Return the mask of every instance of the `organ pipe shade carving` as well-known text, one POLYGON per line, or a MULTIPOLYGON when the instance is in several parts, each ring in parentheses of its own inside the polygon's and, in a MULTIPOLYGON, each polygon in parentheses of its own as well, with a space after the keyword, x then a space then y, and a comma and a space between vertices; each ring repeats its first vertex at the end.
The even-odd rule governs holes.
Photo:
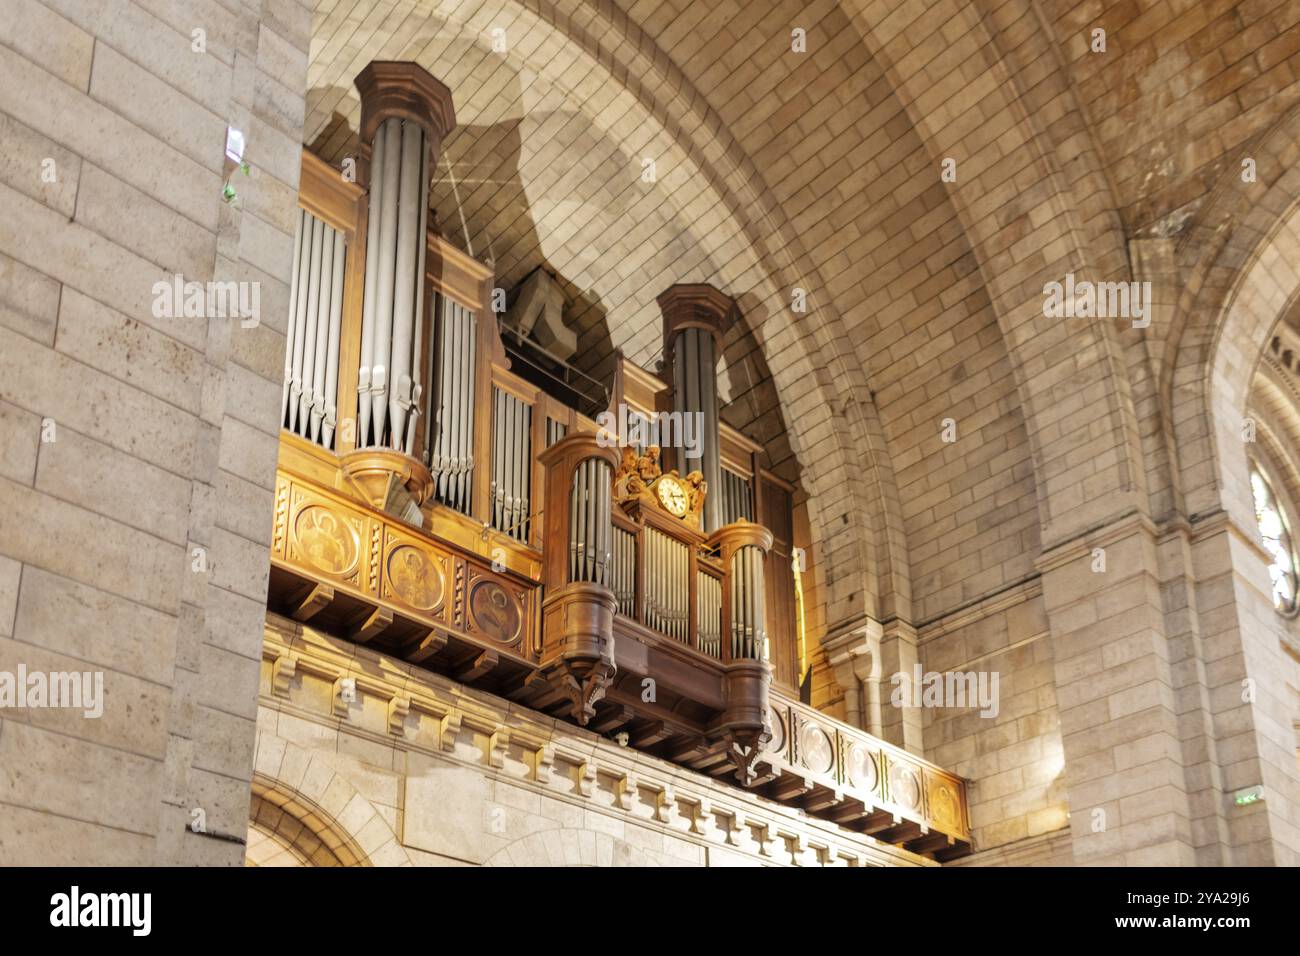
POLYGON ((570 494, 569 529, 569 582, 588 582, 608 587, 612 533, 611 512, 613 472, 608 463, 600 459, 592 458, 580 462, 574 472, 570 494))
POLYGON ((764 552, 757 547, 747 546, 736 550, 732 557, 730 581, 731 635, 731 654, 733 659, 749 659, 762 660, 767 658, 767 645, 764 618, 765 603, 764 588, 764 552))
POLYGON ((477 323, 475 313, 449 297, 441 296, 439 300, 439 317, 433 361, 435 365, 434 409, 431 415, 431 427, 426 446, 430 450, 428 464, 435 480, 434 498, 444 504, 466 514, 471 512, 474 464, 473 443, 476 413, 475 400, 477 345, 477 323))
POLYGON ((345 235, 304 210, 298 209, 286 341, 281 426, 327 449, 333 449, 336 426, 340 331, 343 306, 343 289, 346 261, 345 235))
POLYGON ((369 207, 358 385, 358 447, 387 447, 409 455, 413 453, 424 385, 420 367, 424 344, 424 288, 429 170, 429 150, 425 130, 415 121, 392 117, 384 120, 375 133, 370 162, 369 207))
POLYGON ((530 504, 532 457, 532 407, 504 390, 493 387, 493 451, 490 491, 492 506, 491 523, 493 528, 503 531, 520 541, 527 541, 530 504))

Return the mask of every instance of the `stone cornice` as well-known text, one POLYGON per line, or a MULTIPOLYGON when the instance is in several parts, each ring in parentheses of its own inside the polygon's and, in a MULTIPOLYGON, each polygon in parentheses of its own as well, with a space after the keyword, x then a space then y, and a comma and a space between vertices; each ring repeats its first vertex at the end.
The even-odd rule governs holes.
POLYGON ((769 836, 767 853, 752 855, 761 863, 814 864, 820 859, 852 865, 934 865, 930 860, 753 795, 513 703, 345 641, 337 640, 276 615, 268 615, 262 654, 276 674, 286 675, 261 693, 260 706, 340 729, 375 743, 424 754, 480 771, 594 811, 630 814, 640 791, 663 794, 653 817, 634 816, 638 825, 662 827, 675 837, 734 852, 748 852, 736 843, 738 828, 763 828, 768 835, 787 834, 785 849, 769 836), (357 694, 382 701, 382 721, 358 707, 355 720, 332 705, 322 706, 325 695, 303 690, 304 675, 338 686, 341 680, 352 678, 357 694), (612 780, 611 802, 590 800, 606 783, 612 780), (702 808, 730 823, 725 829, 701 818, 702 808), (523 761, 505 759, 512 750, 522 751, 523 761))

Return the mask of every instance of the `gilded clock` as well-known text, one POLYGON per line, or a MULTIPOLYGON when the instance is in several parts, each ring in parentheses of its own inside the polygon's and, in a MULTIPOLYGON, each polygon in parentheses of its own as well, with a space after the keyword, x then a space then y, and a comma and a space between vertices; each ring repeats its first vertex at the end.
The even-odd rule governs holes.
POLYGON ((689 501, 687 490, 682 483, 673 477, 665 475, 660 478, 657 483, 657 496, 663 507, 676 517, 683 517, 687 512, 689 501))

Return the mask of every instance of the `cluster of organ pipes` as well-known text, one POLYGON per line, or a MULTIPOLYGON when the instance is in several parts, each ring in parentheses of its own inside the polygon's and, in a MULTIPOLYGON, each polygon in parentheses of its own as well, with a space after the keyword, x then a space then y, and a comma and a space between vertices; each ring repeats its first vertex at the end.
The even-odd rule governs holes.
MULTIPOLYGON (((722 489, 719 442, 717 438, 719 417, 716 371, 715 339, 709 330, 689 326, 677 333, 673 351, 673 410, 683 414, 701 414, 707 430, 701 441, 702 462, 699 466, 709 489, 722 489)), ((720 494, 706 495, 704 506, 704 531, 711 532, 724 524, 720 494)), ((683 473, 697 467, 693 462, 683 469, 683 473)))
POLYGON ((532 406, 501 388, 494 386, 493 445, 492 475, 490 490, 492 502, 492 527, 522 541, 528 541, 528 526, 532 464, 532 406))
POLYGON ((285 374, 282 398, 282 427, 326 448, 333 448, 337 409, 336 403, 339 368, 339 350, 346 252, 345 235, 300 208, 298 213, 286 340, 285 374))
POLYGON ((569 580, 573 582, 588 582, 608 586, 612 529, 610 517, 611 511, 613 473, 608 463, 597 458, 590 458, 580 463, 574 472, 570 495, 569 534, 569 580))
POLYGON ((358 384, 357 447, 387 447, 413 455, 422 389, 419 367, 424 350, 424 284, 429 175, 429 152, 423 127, 412 121, 394 117, 385 120, 376 132, 372 147, 369 188, 369 208, 358 384))
POLYGON ((636 535, 622 528, 614 527, 613 544, 611 559, 611 569, 610 588, 616 599, 619 613, 630 618, 636 618, 636 590, 635 586, 636 568, 636 535))
POLYGON ((751 485, 747 479, 723 467, 721 474, 722 524, 729 524, 739 520, 753 521, 751 485))
MULTIPOLYGON (((443 504, 468 515, 471 509, 474 464, 473 445, 476 416, 477 321, 474 312, 452 299, 440 296, 440 318, 434 357, 437 406, 431 415, 429 435, 426 441, 427 463, 435 480, 434 497, 443 504)), ((528 455, 524 469, 525 474, 531 466, 531 451, 517 441, 512 447, 516 460, 520 454, 528 455)), ((501 421, 493 420, 492 427, 496 430, 501 421)), ((504 530, 504 526, 494 521, 494 527, 504 530)), ((499 475, 494 461, 494 480, 499 475)), ((500 437, 494 432, 494 442, 500 437)))
POLYGON ((748 545, 733 553, 730 572, 731 652, 732 658, 764 659, 768 657, 763 612, 765 605, 764 582, 764 556, 762 550, 748 545))
POLYGON ((682 642, 689 642, 689 548, 687 544, 669 536, 652 527, 646 527, 645 532, 645 625, 682 642))
POLYGON ((546 421, 545 446, 549 448, 553 444, 562 439, 567 435, 567 424, 548 417, 546 421))
POLYGON ((703 571, 697 571, 697 625, 699 649, 704 653, 715 658, 721 658, 721 642, 722 584, 721 580, 703 571))

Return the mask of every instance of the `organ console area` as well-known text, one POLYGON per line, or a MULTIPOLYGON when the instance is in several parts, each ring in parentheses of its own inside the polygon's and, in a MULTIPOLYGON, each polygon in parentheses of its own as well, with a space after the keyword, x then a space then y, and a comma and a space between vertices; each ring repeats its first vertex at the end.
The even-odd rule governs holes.
POLYGON ((494 305, 493 271, 431 229, 427 196, 442 141, 456 125, 451 91, 415 63, 374 62, 355 79, 362 103, 357 183, 304 150, 288 321, 268 606, 271 613, 485 690, 919 853, 945 860, 971 850, 964 780, 801 703, 799 689, 807 670, 793 557, 792 488, 760 467, 761 447, 720 421, 717 376, 723 333, 739 317, 733 299, 711 285, 677 284, 663 291, 664 379, 620 357, 607 393, 579 408, 571 390, 511 356, 494 305), (626 442, 594 418, 603 410, 615 421, 653 422, 670 413, 700 423, 698 458, 678 448, 626 442))

